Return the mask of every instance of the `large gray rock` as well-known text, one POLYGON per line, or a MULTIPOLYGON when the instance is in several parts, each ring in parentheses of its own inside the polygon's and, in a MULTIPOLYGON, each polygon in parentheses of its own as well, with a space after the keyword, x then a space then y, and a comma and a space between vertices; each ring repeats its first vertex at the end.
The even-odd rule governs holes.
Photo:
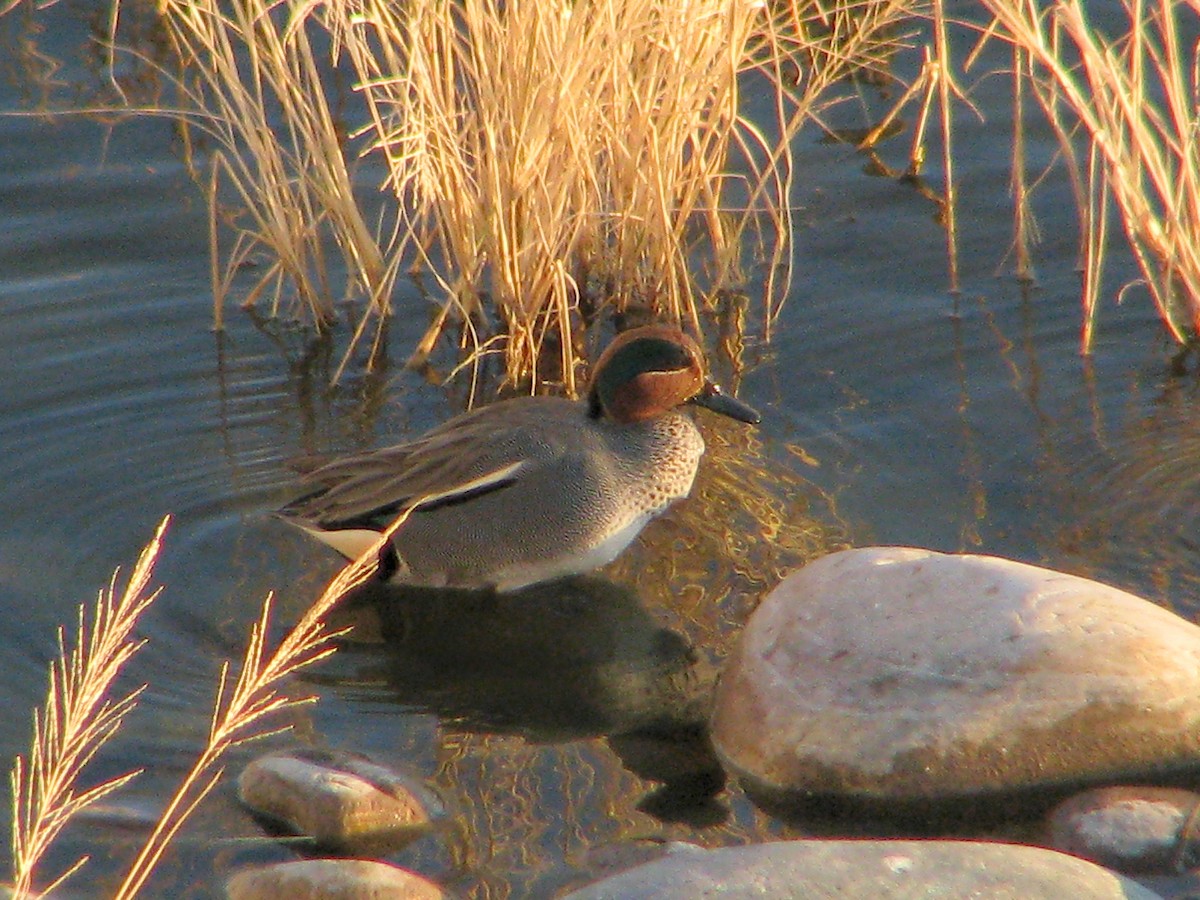
POLYGON ((769 897, 778 900, 895 900, 980 897, 997 900, 1158 900, 1159 895, 1130 880, 1088 862, 1053 851, 1025 846, 963 841, 912 841, 802 840, 708 850, 679 844, 666 856, 570 893, 563 900, 691 900, 708 897, 736 898, 769 897))
POLYGON ((997 558, 902 548, 863 548, 828 555, 786 578, 754 612, 725 670, 715 698, 712 739, 719 755, 751 790, 784 801, 814 794, 886 802, 955 798, 1200 767, 1200 628, 1134 595, 1086 579, 997 558))

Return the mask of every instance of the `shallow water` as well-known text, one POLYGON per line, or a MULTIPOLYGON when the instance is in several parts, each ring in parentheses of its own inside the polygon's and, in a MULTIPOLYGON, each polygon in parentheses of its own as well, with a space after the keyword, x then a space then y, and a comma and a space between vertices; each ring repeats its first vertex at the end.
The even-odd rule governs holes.
MULTIPOLYGON (((755 809, 734 785, 722 786, 697 730, 706 685, 742 616, 779 572, 843 540, 996 553, 1105 579, 1195 616, 1197 430, 1195 374, 1172 372, 1170 348, 1148 300, 1136 290, 1119 306, 1113 292, 1136 275, 1125 253, 1115 250, 1093 357, 1080 357, 1074 216, 1065 184, 1049 183, 1036 198, 1043 238, 1034 286, 997 273, 1009 240, 1008 115, 999 78, 975 95, 989 121, 960 117, 957 145, 962 292, 948 294, 943 234, 930 203, 908 184, 866 174, 866 160, 846 147, 801 136, 796 281, 771 344, 750 338, 739 393, 765 414, 757 432, 707 420, 711 453, 694 497, 667 516, 600 578, 482 607, 471 600, 385 604, 384 643, 357 640, 290 689, 321 698, 293 717, 302 741, 356 751, 417 772, 445 793, 455 824, 390 857, 471 896, 542 896, 601 870, 631 842, 683 839, 717 846, 829 827, 782 824, 755 809)), ((157 575, 166 592, 142 624, 148 643, 124 683, 150 683, 139 711, 92 770, 95 779, 143 766, 149 771, 63 840, 50 868, 85 850, 95 855, 79 894, 99 897, 131 857, 150 817, 203 742, 220 661, 238 654, 266 593, 278 591, 280 621, 291 622, 337 569, 336 559, 268 517, 295 489, 289 459, 372 446, 414 435, 458 411, 462 390, 433 386, 398 365, 424 325, 423 314, 397 320, 390 332, 392 367, 324 388, 339 347, 308 352, 299 334, 261 328, 231 309, 224 334, 212 333, 206 212, 165 122, 0 118, 0 462, 0 628, 10 686, 0 701, 4 760, 26 749, 30 708, 41 700, 56 633, 120 566, 129 567, 163 514, 175 516, 157 575)), ((170 885, 184 896, 214 896, 226 874, 249 862, 291 858, 238 807, 227 779, 185 830, 149 893, 170 885)), ((41 49, 73 60, 83 27, 42 36, 41 49)), ((0 110, 27 109, 27 81, 0 82, 0 110)), ((889 164, 903 166, 904 138, 884 147, 889 164)), ((251 756, 270 744, 237 749, 230 772, 251 756)), ((1035 135, 1032 153, 1048 159, 1049 138, 1035 135)), ((832 829, 859 834, 867 825, 849 820, 832 829)))

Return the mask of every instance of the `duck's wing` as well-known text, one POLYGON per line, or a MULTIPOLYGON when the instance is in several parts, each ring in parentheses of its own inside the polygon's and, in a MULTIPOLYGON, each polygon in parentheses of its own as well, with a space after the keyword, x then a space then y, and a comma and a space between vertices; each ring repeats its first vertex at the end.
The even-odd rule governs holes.
MULTIPOLYGON (((520 400, 496 404, 459 416, 414 441, 333 461, 306 475, 305 480, 314 489, 279 511, 281 516, 311 529, 384 529, 404 509, 413 505, 418 512, 463 502, 513 485, 527 470, 544 464, 557 451, 544 439, 545 422, 530 416, 520 400)), ((556 403, 539 402, 538 412, 562 414, 556 403)))

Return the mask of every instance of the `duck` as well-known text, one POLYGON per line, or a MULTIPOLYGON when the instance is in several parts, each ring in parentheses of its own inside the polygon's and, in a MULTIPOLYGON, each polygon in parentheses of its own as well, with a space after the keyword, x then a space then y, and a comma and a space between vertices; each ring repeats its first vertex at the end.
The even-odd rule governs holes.
POLYGON ((588 573, 612 561, 631 544, 647 523, 689 494, 706 444, 686 407, 697 406, 753 426, 761 420, 755 409, 727 394, 705 376, 698 342, 675 326, 644 325, 618 334, 599 356, 584 400, 539 395, 511 398, 462 413, 411 441, 331 461, 304 476, 308 491, 279 510, 278 516, 349 558, 357 558, 379 543, 380 534, 407 508, 413 512, 379 553, 378 577, 386 582, 414 587, 510 592, 566 576, 588 573))

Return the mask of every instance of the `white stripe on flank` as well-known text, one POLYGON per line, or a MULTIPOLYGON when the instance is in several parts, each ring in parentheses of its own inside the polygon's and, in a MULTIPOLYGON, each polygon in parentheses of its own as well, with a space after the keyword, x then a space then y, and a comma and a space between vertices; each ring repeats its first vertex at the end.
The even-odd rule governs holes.
POLYGON ((489 486, 506 480, 515 475, 517 471, 528 464, 524 461, 518 461, 499 469, 485 474, 473 480, 455 485, 447 490, 422 496, 417 504, 417 508, 445 501, 451 501, 457 497, 483 491, 489 486))

